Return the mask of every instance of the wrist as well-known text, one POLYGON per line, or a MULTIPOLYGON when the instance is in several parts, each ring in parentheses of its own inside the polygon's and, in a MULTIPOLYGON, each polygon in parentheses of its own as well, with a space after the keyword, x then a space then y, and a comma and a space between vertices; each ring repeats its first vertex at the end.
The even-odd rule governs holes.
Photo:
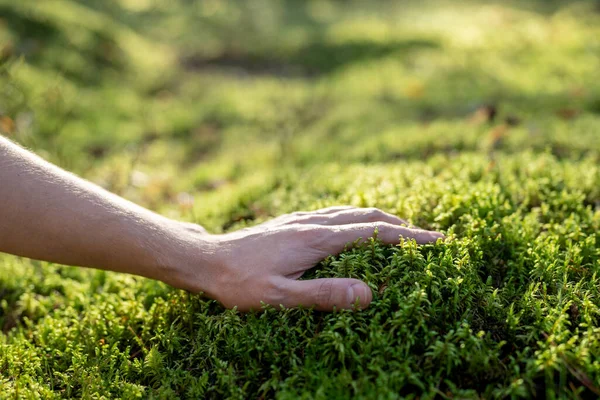
POLYGON ((187 290, 193 293, 203 292, 212 298, 216 295, 219 269, 216 261, 217 249, 215 236, 209 234, 200 225, 169 220, 167 224, 167 243, 159 250, 159 254, 155 257, 157 274, 154 278, 162 281, 176 288, 187 290))

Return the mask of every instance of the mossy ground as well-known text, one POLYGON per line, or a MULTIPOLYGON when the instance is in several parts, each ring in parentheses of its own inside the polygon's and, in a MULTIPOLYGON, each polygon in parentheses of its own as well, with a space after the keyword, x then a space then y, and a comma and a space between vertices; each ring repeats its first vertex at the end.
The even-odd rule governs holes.
POLYGON ((217 233, 255 224, 282 213, 341 204, 383 208, 425 228, 443 230, 450 240, 426 247, 403 241, 396 246, 383 246, 375 240, 325 261, 307 275, 363 278, 373 289, 375 299, 368 311, 323 313, 304 309, 240 313, 213 302, 142 278, 0 256, 0 398, 504 398, 592 398, 600 395, 600 31, 598 2, 522 2, 202 1, 1 1, 0 6, 0 131, 52 161, 142 205, 175 218, 197 222, 217 233))

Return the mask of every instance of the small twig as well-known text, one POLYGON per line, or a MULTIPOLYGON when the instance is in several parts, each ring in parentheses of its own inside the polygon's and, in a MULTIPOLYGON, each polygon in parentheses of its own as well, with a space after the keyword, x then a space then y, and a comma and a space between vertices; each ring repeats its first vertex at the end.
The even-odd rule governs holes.
POLYGON ((581 383, 585 386, 596 395, 600 396, 600 388, 594 385, 593 381, 582 371, 571 365, 565 357, 561 355, 562 360, 571 374, 581 383))
POLYGON ((141 338, 131 327, 132 326, 128 326, 128 328, 132 333, 135 337, 137 339, 138 345, 141 345, 141 349, 136 352, 130 356, 130 358, 134 358, 141 352, 142 352, 146 353, 148 350, 144 342, 141 338))

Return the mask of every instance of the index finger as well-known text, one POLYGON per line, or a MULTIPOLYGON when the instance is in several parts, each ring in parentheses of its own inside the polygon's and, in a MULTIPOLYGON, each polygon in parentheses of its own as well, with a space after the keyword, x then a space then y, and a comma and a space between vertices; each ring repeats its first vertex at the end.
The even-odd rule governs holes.
POLYGON ((346 245, 360 239, 366 240, 368 238, 373 236, 376 230, 378 237, 384 244, 398 244, 400 237, 407 239, 414 239, 419 244, 424 244, 433 243, 446 237, 440 232, 411 228, 397 225, 385 222, 375 222, 373 223, 360 223, 347 225, 333 226, 321 226, 318 228, 323 230, 323 236, 319 247, 324 250, 332 254, 338 253, 344 249, 346 245))

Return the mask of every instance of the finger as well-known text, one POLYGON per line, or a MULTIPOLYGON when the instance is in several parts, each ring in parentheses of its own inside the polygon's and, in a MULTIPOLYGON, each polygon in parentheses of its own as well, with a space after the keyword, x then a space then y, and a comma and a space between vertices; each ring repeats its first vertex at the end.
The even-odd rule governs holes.
POLYGON ((347 210, 357 209, 357 207, 351 206, 331 206, 333 207, 324 208, 316 210, 310 211, 297 211, 289 215, 293 217, 295 216, 299 217, 303 216, 324 215, 335 213, 342 211, 347 210))
POLYGON ((328 214, 307 215, 288 221, 288 223, 313 224, 320 225, 342 225, 373 222, 386 222, 395 225, 409 225, 407 221, 396 216, 385 212, 376 208, 353 208, 351 209, 346 209, 328 214))
POLYGON ((332 311, 334 308, 339 309, 356 309, 355 305, 360 309, 367 308, 372 300, 372 293, 370 288, 363 282, 359 280, 346 278, 327 278, 302 281, 289 280, 286 284, 284 306, 289 307, 299 307, 297 306, 312 307, 321 311, 332 311))
POLYGON ((375 230, 377 230, 379 239, 386 244, 398 244, 400 236, 406 239, 414 239, 419 244, 433 243, 445 237, 442 233, 400 226, 384 222, 376 222, 374 223, 364 223, 326 227, 322 226, 315 226, 315 230, 321 230, 320 244, 320 248, 331 254, 336 254, 342 251, 348 243, 352 243, 358 239, 366 239, 374 235, 375 230))
POLYGON ((357 207, 349 206, 335 206, 312 211, 301 211, 295 212, 288 214, 281 215, 273 219, 263 223, 262 226, 268 227, 288 225, 296 223, 304 223, 303 220, 312 218, 314 217, 321 220, 324 220, 326 215, 336 213, 341 211, 348 210, 357 209, 357 207))

